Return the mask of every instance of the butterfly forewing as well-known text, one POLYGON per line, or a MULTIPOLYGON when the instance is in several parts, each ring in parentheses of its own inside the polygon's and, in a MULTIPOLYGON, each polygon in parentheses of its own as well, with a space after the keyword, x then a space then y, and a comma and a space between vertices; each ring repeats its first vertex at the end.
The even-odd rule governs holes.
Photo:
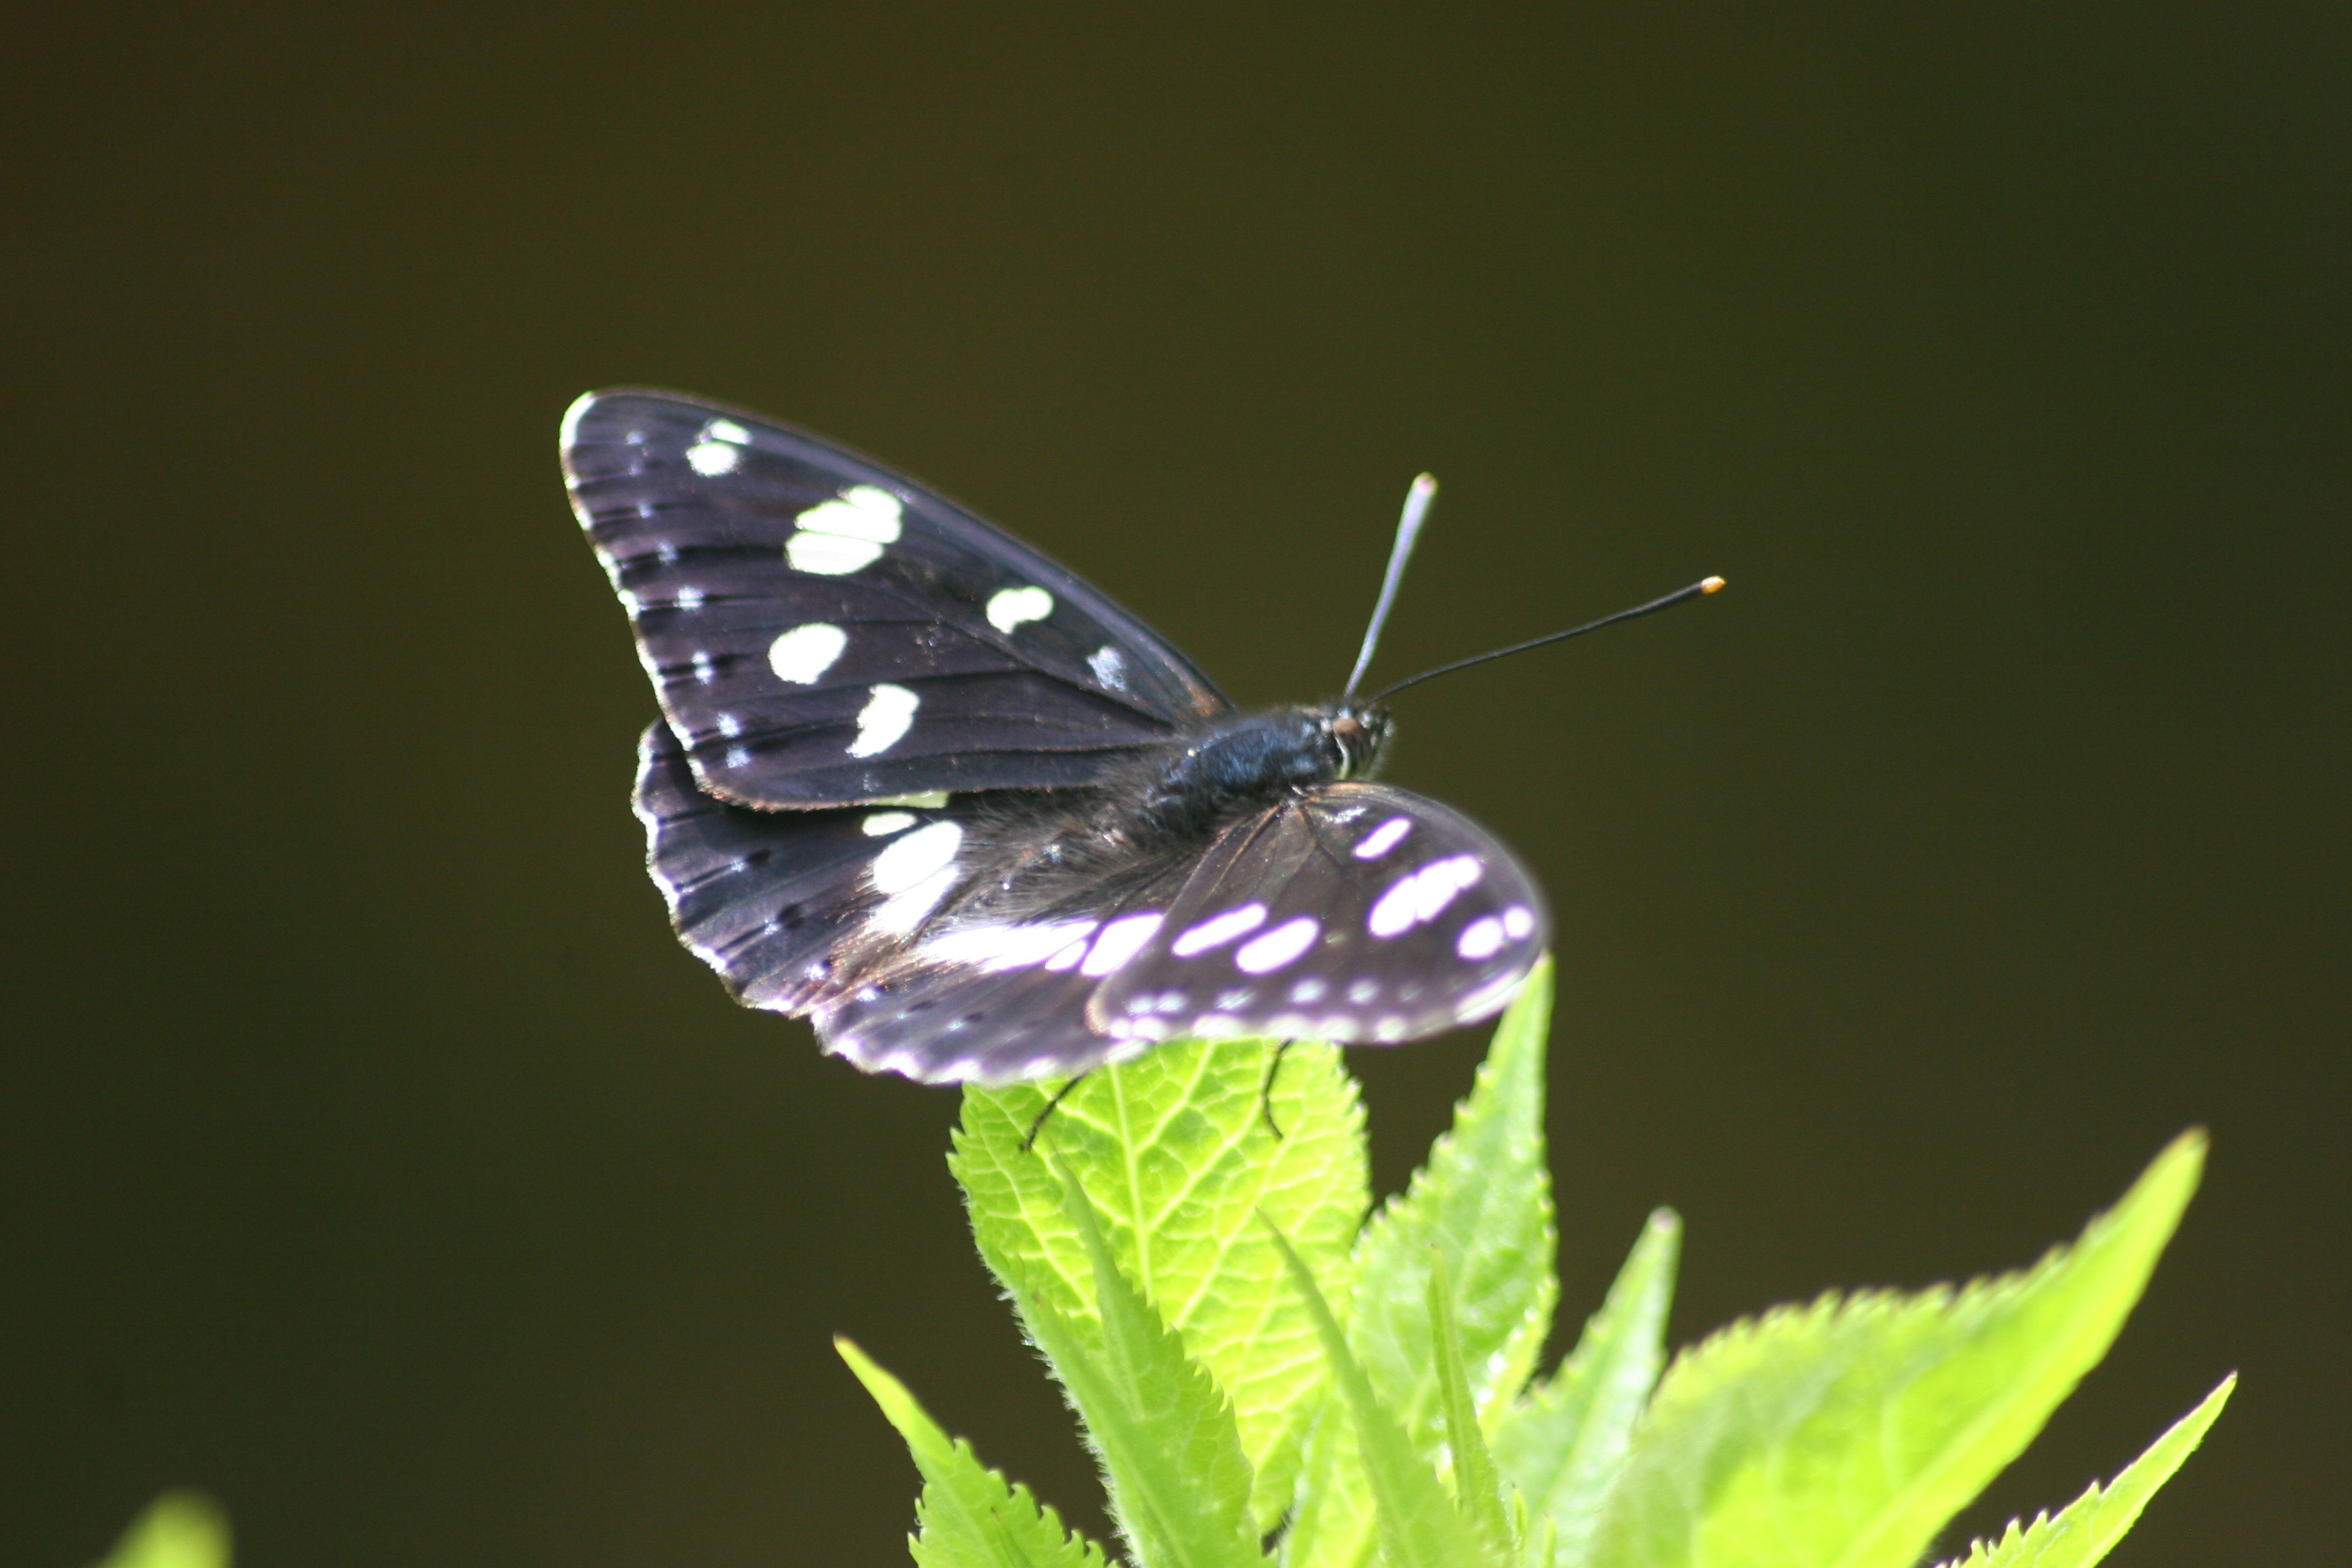
POLYGON ((1486 1016, 1504 1005, 1541 954, 1549 934, 1547 907, 1525 868, 1491 835, 1452 808, 1406 791, 1376 784, 1339 782, 1228 826, 1199 862, 1147 942, 1103 983, 1088 1003, 1091 1025, 1114 1040, 1253 1035, 1379 1044, 1416 1038, 1486 1016))
POLYGON ((942 790, 1062 787, 1092 782, 1106 760, 1230 705, 1181 654, 1081 580, 946 499, 824 440, 740 412, 655 392, 612 392, 583 397, 565 421, 562 454, 575 508, 631 615, 642 658, 697 782, 729 800, 769 807, 814 807, 942 790))

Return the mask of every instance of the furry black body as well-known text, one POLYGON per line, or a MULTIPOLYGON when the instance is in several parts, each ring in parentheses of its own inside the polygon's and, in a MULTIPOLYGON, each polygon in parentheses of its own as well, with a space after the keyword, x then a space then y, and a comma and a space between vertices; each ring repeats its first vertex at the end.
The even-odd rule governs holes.
POLYGON ((1197 857, 1225 827, 1336 782, 1370 778, 1383 761, 1391 732, 1387 710, 1370 704, 1334 704, 1229 715, 1118 760, 1094 785, 1044 792, 994 792, 977 797, 965 840, 973 868, 943 906, 950 915, 985 904, 992 918, 1046 919, 1063 916, 1099 900, 1103 889, 1144 885, 1197 857))

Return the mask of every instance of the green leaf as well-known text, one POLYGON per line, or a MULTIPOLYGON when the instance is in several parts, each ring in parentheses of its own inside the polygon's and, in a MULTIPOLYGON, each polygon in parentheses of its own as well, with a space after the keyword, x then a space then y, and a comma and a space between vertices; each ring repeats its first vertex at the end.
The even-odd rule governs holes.
POLYGON ((1042 1152, 1066 1159, 1099 1207, 1110 1251, 1226 1394, 1255 1475, 1253 1515, 1258 1530, 1271 1529, 1290 1502, 1306 1431, 1320 1401, 1321 1361, 1304 1307, 1282 1284, 1280 1258, 1252 1215, 1263 1211, 1289 1235, 1326 1290, 1345 1299, 1353 1273, 1349 1252, 1370 1200, 1361 1106, 1335 1047, 1300 1044, 1285 1053, 1270 1106, 1284 1137, 1266 1128, 1260 1099, 1272 1047, 1262 1041, 1172 1043, 1085 1079, 1045 1122, 1036 1152, 1021 1147, 1047 1095, 1040 1086, 968 1091, 950 1166, 963 1187, 982 1255, 1002 1282, 1014 1270, 1090 1337, 1097 1333, 1089 1260, 1042 1152))
POLYGON ((1228 1405, 1208 1372, 1185 1355, 1181 1341, 1121 1271, 1108 1245, 1088 1196, 1067 1163, 1056 1161, 1067 1218, 1089 1260, 1095 1318, 1091 1333, 1015 1266, 1006 1281, 1034 1341, 1046 1355, 1075 1405, 1104 1468, 1114 1513, 1141 1568, 1256 1568, 1263 1562, 1248 1507, 1252 1478, 1228 1405))
POLYGON ((1040 1507, 1028 1489, 982 1466, 968 1443, 950 1440, 898 1380, 872 1362, 849 1339, 835 1337, 835 1348, 907 1443, 925 1483, 918 1507, 920 1532, 909 1541, 910 1552, 921 1568, 1105 1568, 1101 1547, 1065 1530, 1054 1510, 1040 1507))
POLYGON ((188 1490, 172 1490, 160 1496, 131 1524, 103 1563, 101 1568, 228 1568, 231 1557, 229 1522, 216 1503, 203 1494, 188 1490))
POLYGON ((2084 1373, 2101 1358, 2137 1299, 2198 1181, 2206 1141, 2194 1131, 2169 1146, 2114 1211, 2094 1221, 2073 1249, 2059 1248, 2030 1271, 1953 1289, 1833 1298, 1732 1327, 1684 1355, 1666 1374, 1604 1505, 1591 1559, 1600 1568, 1654 1568, 1704 1563, 1708 1568, 1907 1568, 1922 1556, 1938 1530, 2029 1442, 2084 1373))
POLYGON ((2236 1381, 2233 1373, 2103 1489, 2096 1484, 2053 1519, 2042 1514, 2022 1530, 2013 1521, 1998 1544, 1977 1542, 1964 1562, 1947 1568, 2092 1568, 2126 1535, 2150 1500, 2197 1447, 2231 1394, 2236 1381))
POLYGON ((1536 1525, 1522 1528, 1523 1549, 1520 1560, 1523 1568, 1552 1568, 1557 1560, 1559 1540, 1557 1523, 1551 1515, 1544 1514, 1536 1525))
POLYGON ((1442 1253, 1433 1249, 1427 1293, 1456 1507, 1497 1557, 1508 1554, 1514 1540, 1503 1510, 1499 1482, 1470 1393, 1452 1300, 1451 1288, 1442 1253))
POLYGON ((1449 1497, 1433 1465, 1415 1450, 1396 1416, 1381 1400, 1306 1265, 1269 1224, 1300 1297, 1306 1301, 1363 1456, 1367 1488, 1375 1504, 1378 1536, 1388 1568, 1501 1568, 1501 1556, 1487 1550, 1449 1497))
MULTIPOLYGON (((1359 1242, 1351 1342, 1377 1393, 1400 1419, 1417 1453, 1434 1458, 1445 1441, 1427 1300, 1431 1247, 1441 1247, 1452 1269, 1464 1362, 1474 1403, 1488 1426, 1525 1383, 1548 1331, 1558 1283, 1542 1110, 1553 970, 1547 958, 1501 1019, 1471 1093, 1405 1193, 1378 1214, 1359 1242)), ((1353 1426, 1327 1419, 1314 1435, 1284 1556, 1292 1568, 1359 1568, 1370 1552, 1371 1537, 1353 1426)))
POLYGON ((1433 1453, 1444 1438, 1426 1296, 1432 1247, 1442 1248, 1453 1269, 1455 1302, 1472 1394, 1485 1419, 1520 1391, 1540 1351, 1556 1296, 1555 1243, 1542 1112, 1553 973, 1547 958, 1501 1019, 1471 1093, 1402 1197, 1383 1207, 1360 1241, 1351 1340, 1375 1387, 1423 1453, 1433 1453))
POLYGON ((1673 1294, 1681 1226, 1673 1210, 1660 1209, 1651 1215, 1598 1313, 1589 1321, 1577 1345, 1551 1378, 1504 1412, 1495 1425, 1493 1449, 1500 1471, 1529 1499, 1532 1510, 1553 1521, 1559 1533, 1556 1561, 1560 1568, 1583 1568, 1605 1489, 1625 1458, 1633 1427, 1664 1364, 1663 1341, 1673 1294))

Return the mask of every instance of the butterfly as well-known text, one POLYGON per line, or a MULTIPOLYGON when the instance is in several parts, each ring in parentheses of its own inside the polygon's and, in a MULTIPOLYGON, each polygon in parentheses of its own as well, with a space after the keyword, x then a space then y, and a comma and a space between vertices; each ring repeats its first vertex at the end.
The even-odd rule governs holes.
MULTIPOLYGON (((1507 1005, 1547 946, 1550 918, 1533 876, 1496 837, 1446 805, 1374 780, 1391 730, 1384 699, 1354 696, 1434 485, 1417 482, 1349 694, 1332 703, 1243 713, 1177 648, 1070 572, 940 494, 820 437, 736 410, 656 391, 614 390, 583 396, 562 420, 561 458, 575 511, 629 616, 662 712, 641 742, 634 804, 677 933, 744 1005, 811 1018, 824 1047, 861 1068, 936 1083, 1071 1077, 1175 1037, 1265 1037, 1391 1045, 1484 1019, 1507 1005)), ((1708 591, 1704 584, 1611 621, 1708 591)))

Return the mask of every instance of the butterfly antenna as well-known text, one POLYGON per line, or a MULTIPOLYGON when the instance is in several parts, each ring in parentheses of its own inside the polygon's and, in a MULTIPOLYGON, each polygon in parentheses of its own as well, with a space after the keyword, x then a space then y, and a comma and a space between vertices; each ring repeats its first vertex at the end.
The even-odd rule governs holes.
POLYGON ((1357 660, 1340 700, 1350 700, 1373 658, 1380 636, 1399 589, 1403 573, 1438 487, 1433 474, 1422 473, 1410 485, 1384 580, 1357 660))
POLYGON ((1721 576, 1711 576, 1669 595, 1581 626, 1436 667, 1393 684, 1374 694, 1369 700, 1381 702, 1398 691, 1440 676, 1574 637, 1624 621, 1649 616, 1718 591, 1726 584, 1721 576))

